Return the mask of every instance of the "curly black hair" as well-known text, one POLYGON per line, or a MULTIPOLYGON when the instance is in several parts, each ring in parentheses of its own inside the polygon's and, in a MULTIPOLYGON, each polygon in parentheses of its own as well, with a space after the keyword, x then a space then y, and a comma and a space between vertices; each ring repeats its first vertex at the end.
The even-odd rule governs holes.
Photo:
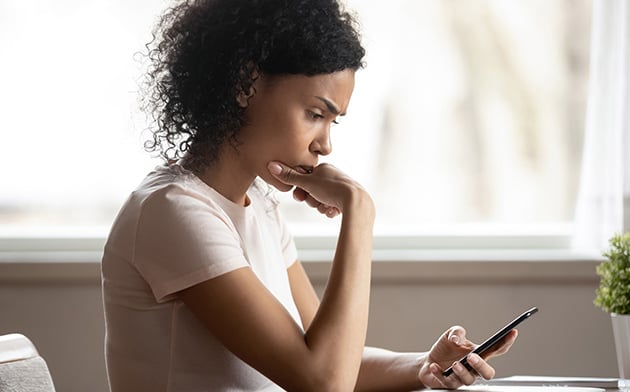
POLYGON ((238 104, 236 97, 243 92, 251 92, 256 75, 282 75, 299 74, 311 76, 349 69, 357 70, 364 66, 363 59, 365 51, 361 44, 356 19, 335 0, 188 0, 169 8, 161 17, 153 33, 153 40, 147 45, 149 65, 142 105, 153 121, 151 126, 152 138, 145 143, 145 149, 151 152, 159 151, 166 161, 181 158, 187 152, 187 166, 197 169, 212 165, 225 142, 238 144, 238 133, 246 122, 245 109, 238 104))

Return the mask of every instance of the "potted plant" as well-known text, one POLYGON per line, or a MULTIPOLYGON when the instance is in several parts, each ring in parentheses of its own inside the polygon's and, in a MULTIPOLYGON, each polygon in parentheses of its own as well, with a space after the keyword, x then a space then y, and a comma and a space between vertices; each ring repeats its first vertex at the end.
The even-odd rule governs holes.
POLYGON ((597 268, 597 273, 600 277, 600 285, 596 292, 594 304, 610 314, 613 328, 620 378, 630 378, 630 230, 624 234, 614 235, 610 240, 610 247, 603 255, 607 258, 597 268))

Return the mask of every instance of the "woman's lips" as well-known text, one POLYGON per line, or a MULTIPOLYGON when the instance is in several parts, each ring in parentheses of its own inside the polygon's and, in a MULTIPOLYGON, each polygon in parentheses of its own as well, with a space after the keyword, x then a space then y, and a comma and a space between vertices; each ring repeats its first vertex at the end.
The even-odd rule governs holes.
POLYGON ((308 174, 312 173, 313 169, 313 167, 305 166, 300 165, 300 166, 295 167, 295 170, 303 174, 308 174))

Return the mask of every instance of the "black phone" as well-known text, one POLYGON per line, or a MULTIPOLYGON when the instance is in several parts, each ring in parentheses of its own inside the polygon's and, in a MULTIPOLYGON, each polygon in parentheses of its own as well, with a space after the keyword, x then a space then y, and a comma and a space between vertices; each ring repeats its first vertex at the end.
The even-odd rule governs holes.
MULTIPOLYGON (((538 307, 533 307, 523 313, 498 331, 473 350, 470 352, 480 355, 489 349, 504 337, 513 329, 522 322, 538 311, 538 307)), ((458 361, 469 370, 473 368, 468 364, 467 360, 469 353, 458 361)), ((453 373, 453 369, 452 366, 442 372, 443 376, 447 377, 453 373)))

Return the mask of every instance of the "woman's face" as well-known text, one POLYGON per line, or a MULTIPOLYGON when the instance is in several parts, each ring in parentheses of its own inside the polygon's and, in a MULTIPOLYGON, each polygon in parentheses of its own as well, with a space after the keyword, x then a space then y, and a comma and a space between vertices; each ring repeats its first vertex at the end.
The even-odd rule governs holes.
POLYGON ((249 100, 246 111, 247 125, 240 131, 239 139, 242 143, 238 148, 240 158, 247 169, 283 192, 291 188, 275 180, 267 170, 267 164, 271 161, 279 161, 291 167, 309 170, 318 164, 318 156, 329 154, 332 150, 330 135, 331 125, 336 122, 337 117, 345 115, 354 87, 354 70, 344 70, 335 73, 312 76, 296 75, 265 77, 263 74, 254 84, 256 92, 249 100))

